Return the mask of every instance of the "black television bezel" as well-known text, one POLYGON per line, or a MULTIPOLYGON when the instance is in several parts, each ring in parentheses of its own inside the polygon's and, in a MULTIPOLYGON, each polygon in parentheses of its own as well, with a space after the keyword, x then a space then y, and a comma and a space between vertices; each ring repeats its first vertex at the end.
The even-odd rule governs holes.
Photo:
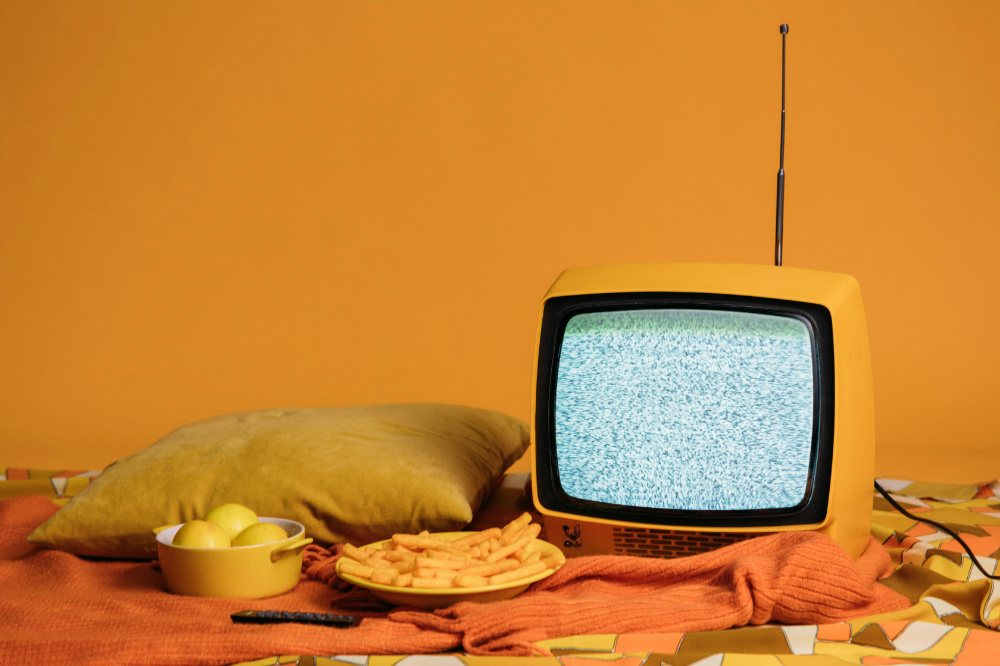
POLYGON ((591 518, 612 522, 640 524, 652 527, 664 526, 721 528, 757 528, 770 526, 811 525, 820 523, 827 517, 833 458, 834 426, 834 345, 832 318, 826 306, 814 303, 726 294, 664 292, 641 292, 576 295, 549 298, 544 304, 539 341, 536 393, 535 433, 535 499, 547 510, 584 519, 591 518), (710 309, 786 316, 801 320, 808 327, 813 354, 814 400, 813 436, 806 491, 801 502, 794 507, 753 510, 681 510, 623 506, 574 498, 561 490, 557 464, 554 414, 556 385, 560 346, 568 320, 577 314, 637 309, 710 309))

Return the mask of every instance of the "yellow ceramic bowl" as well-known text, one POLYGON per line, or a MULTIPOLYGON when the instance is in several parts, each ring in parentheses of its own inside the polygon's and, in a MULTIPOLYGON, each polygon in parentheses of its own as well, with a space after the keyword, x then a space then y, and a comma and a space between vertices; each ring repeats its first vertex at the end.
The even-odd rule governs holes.
MULTIPOLYGON (((422 589, 396 587, 374 583, 370 580, 341 572, 339 559, 335 571, 342 579, 354 585, 369 589, 375 597, 393 605, 412 606, 424 609, 433 609, 446 607, 458 602, 469 601, 482 603, 510 599, 524 591, 533 583, 546 578, 559 568, 548 569, 537 574, 503 584, 468 588, 422 589)), ((539 538, 535 542, 543 557, 559 552, 557 547, 539 538)), ((434 534, 450 541, 469 536, 470 532, 451 532, 434 534)), ((369 544, 370 547, 379 548, 390 539, 369 544)))
POLYGON ((255 599, 278 595, 293 589, 300 578, 303 550, 313 539, 304 538, 304 526, 298 522, 275 518, 260 517, 259 521, 277 524, 289 534, 289 538, 276 542, 247 546, 215 549, 174 546, 170 542, 183 524, 174 525, 161 530, 156 534, 159 562, 168 589, 174 593, 192 596, 255 599))

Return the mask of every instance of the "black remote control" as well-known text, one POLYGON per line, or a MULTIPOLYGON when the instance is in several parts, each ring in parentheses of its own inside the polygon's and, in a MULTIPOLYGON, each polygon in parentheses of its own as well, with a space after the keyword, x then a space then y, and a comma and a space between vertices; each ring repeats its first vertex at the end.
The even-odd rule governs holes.
POLYGON ((352 616, 346 616, 329 614, 293 612, 285 611, 264 611, 244 610, 231 614, 231 618, 234 623, 272 623, 291 622, 315 624, 344 628, 349 627, 359 622, 361 618, 352 616))

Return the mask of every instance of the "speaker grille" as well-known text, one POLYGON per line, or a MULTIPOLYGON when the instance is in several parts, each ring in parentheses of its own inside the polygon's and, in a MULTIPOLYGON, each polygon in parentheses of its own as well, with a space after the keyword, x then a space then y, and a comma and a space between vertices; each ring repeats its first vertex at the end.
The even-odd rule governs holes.
POLYGON ((613 527, 612 538, 616 554, 664 558, 688 556, 711 551, 750 538, 763 535, 759 533, 716 533, 694 532, 627 527, 613 527))

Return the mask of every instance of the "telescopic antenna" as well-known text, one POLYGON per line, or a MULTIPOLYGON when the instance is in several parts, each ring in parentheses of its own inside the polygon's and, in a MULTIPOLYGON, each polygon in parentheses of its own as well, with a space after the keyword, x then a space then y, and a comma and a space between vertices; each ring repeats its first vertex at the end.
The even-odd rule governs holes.
POLYGON ((786 38, 789 28, 787 24, 782 24, 779 29, 782 36, 782 67, 781 90, 781 124, 780 147, 779 169, 777 177, 777 201, 776 224, 775 255, 775 266, 782 266, 783 218, 784 190, 784 167, 785 121, 785 48, 786 38))

